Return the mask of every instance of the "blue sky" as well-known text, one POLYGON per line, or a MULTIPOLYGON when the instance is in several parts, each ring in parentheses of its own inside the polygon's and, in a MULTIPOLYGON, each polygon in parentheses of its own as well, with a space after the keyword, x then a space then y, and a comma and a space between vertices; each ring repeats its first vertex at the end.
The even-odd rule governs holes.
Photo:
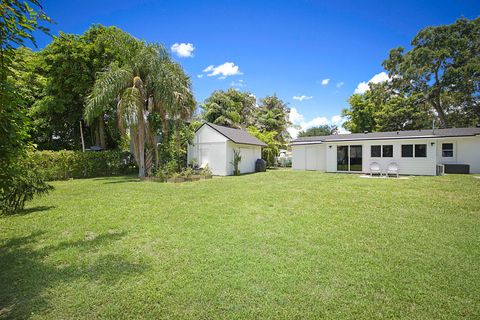
MULTIPOLYGON (((381 62, 387 57, 390 49, 399 46, 409 47, 410 41, 419 30, 427 26, 453 23, 458 17, 476 18, 480 13, 480 1, 291 1, 148 1, 144 0, 66 1, 43 1, 45 11, 57 23, 51 27, 53 36, 60 31, 71 33, 82 33, 93 23, 117 26, 138 38, 163 44, 170 50, 175 43, 180 44, 172 55, 192 78, 195 97, 200 104, 213 90, 235 86, 241 90, 249 91, 259 98, 275 93, 292 107, 292 120, 304 127, 329 122, 338 122, 341 109, 348 106, 347 99, 354 92, 361 82, 367 82, 375 76, 374 81, 383 79, 381 62), (184 55, 190 53, 191 57, 179 57, 179 53, 184 55)), ((39 47, 43 47, 51 41, 46 36, 38 35, 39 47)))

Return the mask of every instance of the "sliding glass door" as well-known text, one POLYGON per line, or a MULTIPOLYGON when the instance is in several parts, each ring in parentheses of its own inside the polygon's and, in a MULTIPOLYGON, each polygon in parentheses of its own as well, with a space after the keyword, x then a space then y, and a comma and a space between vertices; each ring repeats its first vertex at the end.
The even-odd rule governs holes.
POLYGON ((362 146, 360 145, 353 145, 351 146, 350 147, 350 161, 349 165, 350 165, 349 171, 362 171, 362 146))
POLYGON ((337 146, 337 171, 349 171, 348 162, 349 162, 348 149, 349 146, 337 146))
POLYGON ((362 171, 362 145, 345 145, 343 146, 337 146, 337 171, 362 171))

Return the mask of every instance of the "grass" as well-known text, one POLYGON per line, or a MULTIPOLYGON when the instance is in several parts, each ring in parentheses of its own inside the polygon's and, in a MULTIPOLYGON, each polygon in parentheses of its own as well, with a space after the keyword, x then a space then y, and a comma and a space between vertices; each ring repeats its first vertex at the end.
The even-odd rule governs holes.
POLYGON ((404 318, 419 319, 479 319, 480 314, 480 180, 471 176, 415 177, 408 180, 382 179, 361 179, 354 175, 276 170, 265 173, 179 184, 142 182, 130 177, 88 179, 53 183, 57 189, 46 197, 34 200, 23 213, 0 218, 0 318, 65 319, 113 318, 258 319, 272 318, 297 319, 317 318, 334 319, 404 318))

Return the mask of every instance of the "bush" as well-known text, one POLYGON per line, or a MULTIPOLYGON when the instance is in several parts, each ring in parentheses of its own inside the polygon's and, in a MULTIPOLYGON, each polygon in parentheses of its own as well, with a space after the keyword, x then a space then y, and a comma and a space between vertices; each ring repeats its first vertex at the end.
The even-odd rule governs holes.
POLYGON ((39 171, 36 165, 28 155, 27 155, 16 163, 2 168, 2 172, 0 180, 0 213, 7 214, 14 213, 24 208, 25 202, 29 201, 36 195, 42 195, 47 193, 54 188, 47 184, 44 180, 42 175, 39 171))
POLYGON ((129 153, 118 151, 89 152, 71 151, 63 150, 61 151, 37 151, 32 154, 32 158, 42 175, 47 180, 64 180, 72 178, 87 178, 127 174, 132 174, 136 172, 135 166, 129 153))

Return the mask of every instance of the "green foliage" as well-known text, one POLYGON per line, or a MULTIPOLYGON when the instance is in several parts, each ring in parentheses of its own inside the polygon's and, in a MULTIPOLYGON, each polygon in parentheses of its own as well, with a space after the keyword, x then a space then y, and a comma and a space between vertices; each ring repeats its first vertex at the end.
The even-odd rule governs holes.
MULTIPOLYGON (((135 42, 137 46, 131 47, 129 42, 125 43, 121 41, 116 44, 124 49, 132 51, 128 59, 122 63, 111 63, 107 69, 97 75, 92 91, 87 100, 85 110, 85 119, 91 124, 106 111, 115 112, 118 116, 119 129, 123 136, 127 135, 131 138, 133 154, 139 169, 139 176, 143 177, 159 168, 161 164, 160 157, 157 147, 159 133, 168 136, 172 128, 175 135, 176 153, 178 159, 180 153, 181 129, 185 126, 182 121, 191 116, 195 108, 195 103, 191 90, 191 83, 190 79, 179 65, 171 60, 163 46, 156 44, 150 44, 140 41, 135 42), (154 162, 150 158, 154 156, 154 162)), ((162 144, 170 140, 162 138, 162 144)))
MULTIPOLYGON (((37 101, 29 104, 31 118, 35 118, 34 127, 36 131, 34 141, 40 149, 80 149, 80 122, 83 118, 85 101, 93 86, 98 72, 102 71, 113 62, 122 63, 128 58, 137 41, 132 37, 118 28, 94 25, 81 35, 61 33, 43 50, 35 54, 38 60, 34 64, 34 74, 43 79, 43 86, 39 86, 37 101), (123 41, 124 45, 120 47, 116 41, 123 41)), ((117 118, 114 108, 106 108, 96 115, 96 121, 92 121, 89 127, 84 125, 83 132, 87 146, 92 145, 114 148, 118 147, 120 143, 120 135, 118 131, 117 118)), ((22 67, 17 72, 27 74, 23 77, 31 75, 31 68, 22 67)), ((17 55, 26 55, 21 50, 17 50, 17 55)))
POLYGON ((377 84, 372 86, 365 94, 355 94, 351 96, 349 100, 350 108, 342 110, 342 115, 348 119, 343 126, 348 130, 354 133, 363 132, 408 130, 423 129, 431 127, 434 116, 424 102, 421 95, 410 95, 412 96, 394 94, 390 94, 386 84, 377 84))
POLYGON ((338 130, 337 126, 333 125, 319 125, 321 126, 311 127, 304 131, 300 131, 298 134, 298 137, 322 136, 337 134, 338 130))
POLYGON ((271 96, 268 96, 260 100, 260 105, 255 111, 255 116, 256 120, 255 125, 260 131, 276 132, 275 139, 279 142, 285 144, 287 139, 291 137, 286 129, 292 124, 289 120, 289 115, 290 111, 285 102, 284 102, 275 95, 271 96))
POLYGON ((409 97, 417 95, 422 96, 429 108, 435 111, 441 126, 465 126, 474 125, 480 121, 480 60, 479 56, 480 30, 480 17, 472 20, 461 18, 453 24, 434 27, 428 27, 420 31, 411 42, 412 47, 407 53, 402 46, 391 50, 388 59, 384 61, 383 65, 388 72, 391 79, 390 86, 394 93, 409 97))
POLYGON ((35 195, 45 195, 54 188, 45 182, 43 174, 31 157, 27 155, 16 163, 8 167, 9 172, 8 176, 2 178, 0 184, 0 213, 7 214, 14 213, 24 208, 25 202, 32 200, 35 195))
POLYGON ((194 170, 190 167, 185 168, 182 172, 181 175, 181 176, 185 178, 189 178, 194 175, 194 170))
POLYGON ((201 175, 202 175, 206 177, 210 177, 212 176, 212 172, 211 169, 210 169, 208 164, 207 163, 203 169, 202 168, 201 175))
POLYGON ((370 84, 370 89, 363 95, 354 94, 349 98, 350 108, 342 110, 342 115, 348 118, 343 127, 352 132, 373 131, 387 131, 431 128, 433 120, 437 120, 438 125, 460 127, 473 126, 480 122, 480 63, 478 43, 480 43, 480 18, 469 20, 462 17, 453 24, 426 28, 420 31, 411 42, 412 48, 407 52, 401 47, 390 50, 389 58, 382 63, 389 74, 389 81, 379 84, 370 84))
POLYGON ((27 39, 35 44, 33 33, 38 30, 45 32, 49 30, 40 24, 51 20, 44 14, 38 0, 24 1, 9 0, 0 2, 0 145, 0 212, 5 213, 11 213, 23 208, 25 202, 32 199, 35 194, 44 194, 52 188, 45 183, 30 162, 28 151, 34 149, 29 140, 30 122, 25 105, 30 97, 23 98, 18 94, 23 92, 22 81, 17 82, 18 78, 14 68, 18 62, 14 58, 15 46, 23 45, 27 39))
POLYGON ((43 176, 48 180, 64 180, 72 178, 83 178, 109 176, 134 173, 136 169, 129 159, 129 153, 118 151, 87 152, 62 150, 60 151, 37 151, 32 154, 32 160, 36 165, 43 176))
POLYGON ((267 146, 262 148, 262 158, 267 162, 267 166, 276 166, 276 159, 279 154, 279 149, 281 145, 276 139, 277 135, 277 131, 261 131, 257 128, 252 126, 248 128, 248 132, 263 142, 267 144, 267 146))
POLYGON ((255 123, 254 115, 256 100, 252 94, 248 92, 241 92, 231 88, 226 91, 220 90, 214 91, 205 101, 204 105, 202 106, 203 110, 202 118, 206 121, 219 125, 237 128, 245 128, 255 123))
POLYGON ((38 30, 48 34, 49 30, 43 23, 50 23, 51 19, 44 13, 39 1, 35 0, 3 0, 0 4, 0 72, 2 73, 0 80, 4 81, 6 77, 5 73, 10 69, 12 62, 14 48, 18 46, 23 46, 27 40, 36 46, 36 42, 33 34, 38 30))
POLYGON ((230 162, 233 166, 234 169, 233 172, 235 176, 239 176, 240 174, 239 165, 241 161, 242 157, 240 153, 240 150, 237 150, 233 149, 233 161, 230 162))

